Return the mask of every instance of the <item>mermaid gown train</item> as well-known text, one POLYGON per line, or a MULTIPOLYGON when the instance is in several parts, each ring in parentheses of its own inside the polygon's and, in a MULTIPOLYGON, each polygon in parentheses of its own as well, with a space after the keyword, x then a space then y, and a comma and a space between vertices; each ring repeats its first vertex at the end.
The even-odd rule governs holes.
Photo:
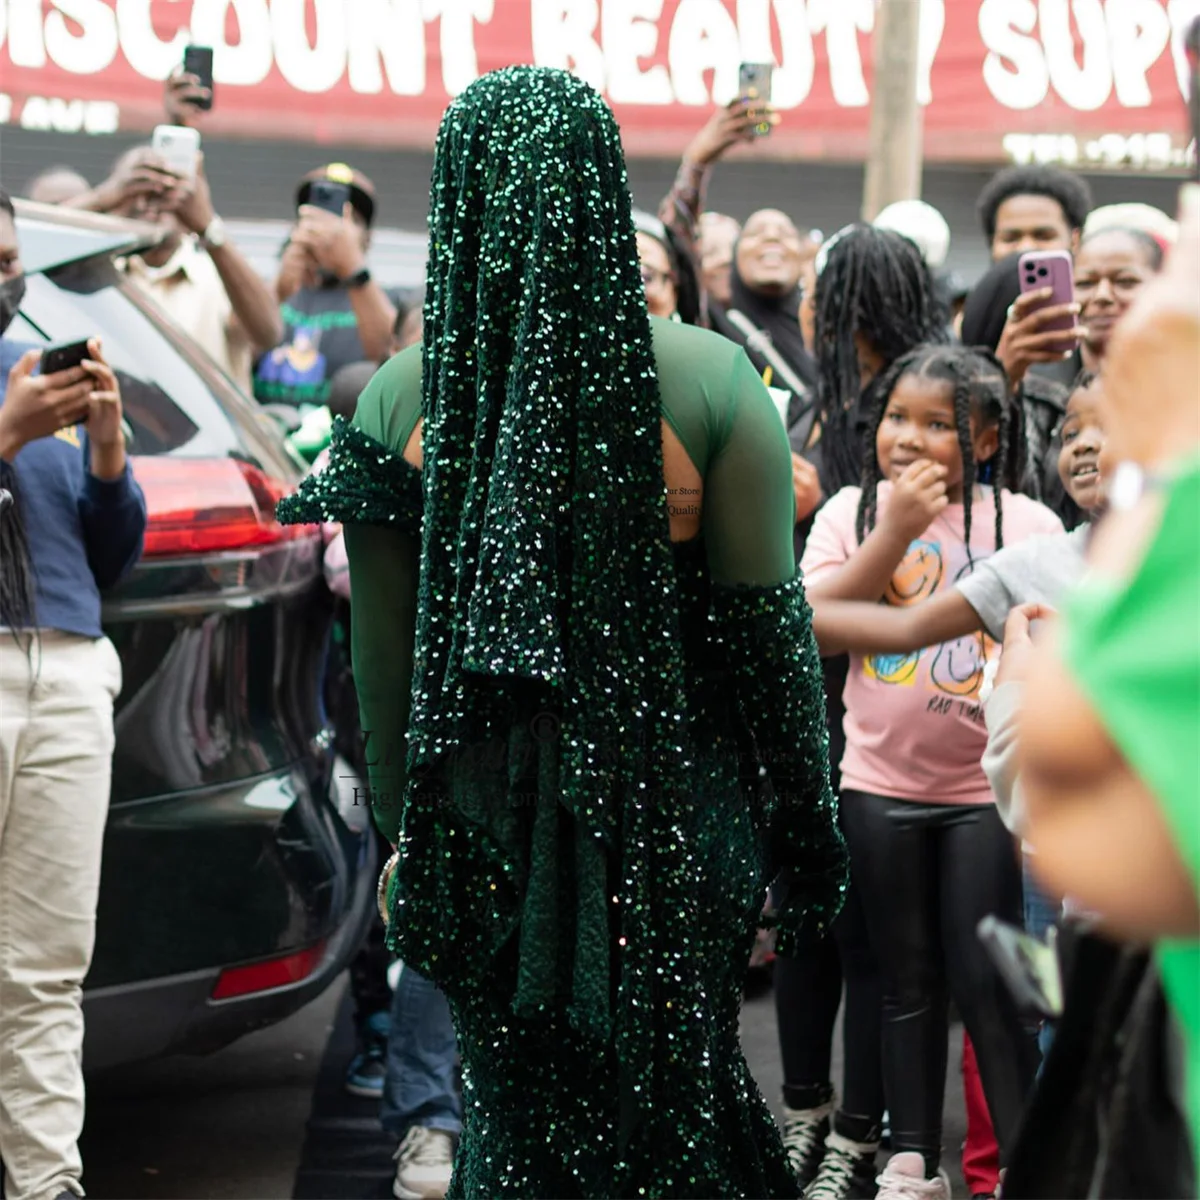
POLYGON ((407 351, 382 369, 360 400, 354 426, 339 425, 330 467, 280 507, 283 520, 343 520, 352 565, 354 662, 364 729, 372 733, 372 799, 380 826, 404 853, 392 902, 392 944, 406 961, 439 984, 452 1006, 464 1070, 464 1126, 451 1189, 454 1197, 797 1196, 777 1129, 740 1050, 738 1020, 745 971, 768 884, 787 873, 789 901, 778 917, 780 951, 800 928, 821 929, 837 914, 847 869, 829 786, 821 669, 787 528, 781 534, 745 520, 748 493, 765 486, 761 459, 786 441, 777 412, 742 351, 718 338, 662 322, 653 323, 663 415, 705 479, 703 535, 673 546, 675 605, 687 688, 679 744, 600 747, 616 761, 638 760, 634 777, 654 782, 656 762, 686 760, 686 787, 656 795, 652 786, 624 808, 620 828, 602 831, 570 802, 562 775, 572 729, 560 695, 542 683, 519 679, 474 698, 467 729, 447 751, 417 760, 404 749, 413 702, 422 705, 422 673, 434 648, 413 650, 421 560, 422 476, 400 456, 420 416, 421 354, 407 351))

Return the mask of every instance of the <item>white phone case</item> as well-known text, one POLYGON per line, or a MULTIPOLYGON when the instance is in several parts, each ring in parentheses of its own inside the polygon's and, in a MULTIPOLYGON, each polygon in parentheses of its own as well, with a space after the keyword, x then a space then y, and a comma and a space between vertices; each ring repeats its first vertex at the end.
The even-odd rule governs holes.
POLYGON ((185 178, 194 178, 201 141, 199 131, 184 127, 160 125, 154 131, 152 139, 152 149, 164 162, 171 171, 185 178))

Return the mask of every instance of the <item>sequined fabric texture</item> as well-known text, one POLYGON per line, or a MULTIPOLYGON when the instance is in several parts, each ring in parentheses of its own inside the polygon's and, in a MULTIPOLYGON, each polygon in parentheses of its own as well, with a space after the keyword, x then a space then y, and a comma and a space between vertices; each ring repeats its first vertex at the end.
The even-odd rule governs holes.
MULTIPOLYGON (((393 944, 407 963, 438 982, 453 1007, 464 1067, 464 1128, 450 1194, 469 1197, 790 1196, 797 1194, 772 1117, 748 1072, 737 1038, 742 980, 768 882, 788 865, 812 882, 781 923, 824 927, 839 907, 845 867, 828 788, 821 677, 799 583, 760 589, 713 589, 701 541, 671 547, 663 475, 659 397, 620 146, 611 111, 585 84, 562 72, 515 67, 478 80, 449 109, 440 134, 433 182, 422 392, 424 471, 407 466, 372 406, 360 401, 357 439, 342 434, 324 479, 308 485, 308 506, 283 516, 372 522, 421 543, 405 786, 392 905, 393 944), (395 472, 421 482, 424 515, 419 521, 395 472)), ((394 619, 388 611, 363 610, 355 593, 356 673, 388 663, 394 619)), ((354 587, 379 566, 350 548, 354 587)))
POLYGON ((276 519, 282 524, 324 523, 334 521, 363 524, 392 525, 410 530, 418 528, 423 504, 420 473, 412 469, 401 456, 340 417, 334 418, 329 462, 324 472, 304 478, 296 494, 280 499, 276 507, 276 519))

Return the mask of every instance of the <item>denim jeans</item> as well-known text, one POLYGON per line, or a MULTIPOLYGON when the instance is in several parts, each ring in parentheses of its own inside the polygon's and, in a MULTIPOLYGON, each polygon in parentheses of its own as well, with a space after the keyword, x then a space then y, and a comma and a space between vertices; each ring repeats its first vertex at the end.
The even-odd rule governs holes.
POLYGON ((393 995, 381 1123, 386 1130, 402 1137, 413 1124, 446 1132, 456 1137, 461 1133, 461 1100, 456 1085, 456 1038, 448 1002, 434 984, 404 965, 393 995))
MULTIPOLYGON (((1055 902, 1042 891, 1030 870, 1027 856, 1023 855, 1022 869, 1023 875, 1024 919, 1026 932, 1039 940, 1044 940, 1047 931, 1056 924, 1061 914, 1061 905, 1055 902)), ((1054 1027, 1051 1021, 1042 1021, 1038 1035, 1038 1042, 1043 1061, 1048 1055, 1054 1036, 1054 1027)))

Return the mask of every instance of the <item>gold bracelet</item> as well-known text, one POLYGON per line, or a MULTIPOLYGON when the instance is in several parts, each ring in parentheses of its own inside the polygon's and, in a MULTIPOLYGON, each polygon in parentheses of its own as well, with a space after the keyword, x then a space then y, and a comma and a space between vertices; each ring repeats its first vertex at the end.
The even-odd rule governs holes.
POLYGON ((399 851, 395 851, 385 864, 380 874, 377 889, 377 902, 379 913, 386 928, 390 923, 390 915, 388 909, 388 891, 399 862, 399 851))

